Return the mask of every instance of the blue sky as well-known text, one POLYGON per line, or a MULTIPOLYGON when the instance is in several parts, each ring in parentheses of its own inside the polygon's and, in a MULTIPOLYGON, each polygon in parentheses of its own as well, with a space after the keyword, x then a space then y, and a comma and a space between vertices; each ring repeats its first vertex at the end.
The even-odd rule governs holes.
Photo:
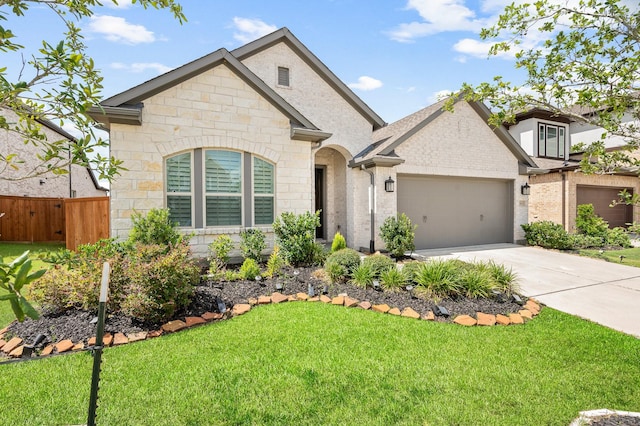
MULTIPOLYGON (((477 34, 482 27, 492 24, 509 0, 217 0, 180 0, 188 21, 181 26, 167 11, 144 10, 138 5, 122 0, 117 7, 104 0, 105 6, 97 9, 95 16, 78 24, 84 31, 89 53, 104 76, 104 96, 108 97, 223 47, 230 50, 277 29, 286 26, 342 80, 387 122, 393 122, 436 101, 438 93, 458 89, 463 82, 478 83, 499 75, 518 80, 511 58, 487 58, 487 44, 480 41, 477 34)), ((22 19, 11 16, 6 24, 18 37, 17 41, 28 47, 27 52, 32 52, 43 39, 52 42, 60 40, 62 28, 58 19, 46 7, 32 7, 22 19)))

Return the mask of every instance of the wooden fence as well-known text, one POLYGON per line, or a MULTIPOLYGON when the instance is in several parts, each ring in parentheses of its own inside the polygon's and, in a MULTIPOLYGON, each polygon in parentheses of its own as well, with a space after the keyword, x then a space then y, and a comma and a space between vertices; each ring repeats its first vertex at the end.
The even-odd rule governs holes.
POLYGON ((0 196, 0 213, 5 212, 4 216, 0 220, 0 241, 27 242, 65 242, 67 249, 75 250, 79 244, 91 243, 109 237, 109 197, 75 198, 71 199, 53 198, 36 198, 9 196, 0 196))

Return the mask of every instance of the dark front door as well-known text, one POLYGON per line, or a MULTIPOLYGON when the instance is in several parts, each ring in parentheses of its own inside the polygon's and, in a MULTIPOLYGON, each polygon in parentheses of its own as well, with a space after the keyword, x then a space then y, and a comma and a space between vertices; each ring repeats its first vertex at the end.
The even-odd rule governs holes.
POLYGON ((323 239, 325 238, 325 213, 324 209, 325 199, 325 168, 321 167, 315 167, 315 209, 316 211, 320 210, 320 226, 316 230, 316 238, 323 239))

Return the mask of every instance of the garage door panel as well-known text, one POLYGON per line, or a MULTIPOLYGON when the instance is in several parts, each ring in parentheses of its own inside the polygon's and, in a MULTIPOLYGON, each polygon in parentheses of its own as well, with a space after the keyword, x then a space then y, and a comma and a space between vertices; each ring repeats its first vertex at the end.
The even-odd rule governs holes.
POLYGON ((398 211, 407 214, 414 224, 418 225, 415 242, 417 248, 434 248, 506 242, 513 242, 513 216, 512 185, 510 181, 486 179, 476 179, 424 176, 398 176, 398 211))
MULTIPOLYGON (((628 223, 633 222, 633 206, 621 204, 614 207, 610 207, 611 202, 618 199, 618 195, 624 188, 577 185, 577 205, 586 204, 593 204, 596 215, 600 216, 609 223, 610 228, 617 227, 624 227, 628 223)), ((626 188, 629 193, 633 193, 632 188, 626 188)))

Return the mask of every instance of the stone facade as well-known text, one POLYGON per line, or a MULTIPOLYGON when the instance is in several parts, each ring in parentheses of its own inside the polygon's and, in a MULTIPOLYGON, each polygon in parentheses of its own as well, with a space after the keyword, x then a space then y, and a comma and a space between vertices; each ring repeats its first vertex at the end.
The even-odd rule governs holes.
MULTIPOLYGON (((2 179, 0 179, 0 195, 51 198, 65 198, 106 196, 108 191, 97 186, 88 169, 75 165, 69 166, 70 172, 65 175, 55 175, 50 172, 26 179, 12 180, 21 176, 27 171, 35 168, 41 164, 36 156, 39 152, 37 147, 31 144, 25 144, 18 134, 4 130, 0 130, 0 155, 16 154, 23 163, 19 165, 19 170, 8 168, 2 171, 2 179)), ((62 134, 51 128, 43 125, 42 128, 48 140, 58 140, 62 138, 69 139, 67 135, 62 134)), ((10 122, 17 119, 17 115, 7 110, 0 110, 1 114, 10 122)))

